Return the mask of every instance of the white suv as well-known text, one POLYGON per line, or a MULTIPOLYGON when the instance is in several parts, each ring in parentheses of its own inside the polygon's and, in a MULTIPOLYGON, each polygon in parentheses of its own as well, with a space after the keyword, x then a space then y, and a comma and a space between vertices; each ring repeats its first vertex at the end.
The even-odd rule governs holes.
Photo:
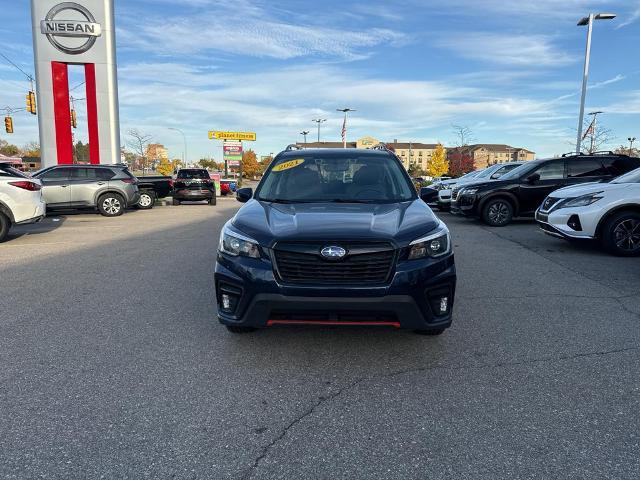
POLYGON ((600 239, 604 247, 610 252, 617 255, 630 256, 640 255, 640 168, 613 179, 610 183, 591 183, 562 188, 551 193, 544 201, 536 213, 536 219, 544 232, 554 236, 570 239, 600 239))
POLYGON ((30 178, 14 168, 8 163, 0 162, 0 242, 5 239, 12 225, 32 223, 40 221, 45 216, 46 205, 42 198, 41 184, 39 180, 30 178))

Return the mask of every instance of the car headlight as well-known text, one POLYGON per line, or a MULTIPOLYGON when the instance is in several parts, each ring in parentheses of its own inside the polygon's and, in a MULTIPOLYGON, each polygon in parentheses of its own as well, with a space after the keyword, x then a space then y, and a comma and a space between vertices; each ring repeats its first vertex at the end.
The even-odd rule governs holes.
POLYGON ((479 189, 477 188, 464 188, 458 193, 460 194, 469 195, 473 195, 477 193, 479 189))
POLYGON ((590 205, 594 203, 603 198, 603 197, 598 195, 604 193, 601 191, 590 194, 567 200, 560 205, 559 208, 576 207, 581 207, 590 205))
POLYGON ((244 256, 254 258, 260 258, 260 252, 258 243, 251 239, 231 230, 225 225, 221 234, 219 246, 219 250, 229 255, 236 256, 244 256))
POLYGON ((446 226, 441 222, 436 232, 425 237, 417 239, 410 243, 410 249, 408 259, 410 260, 430 257, 435 258, 448 254, 450 252, 451 248, 450 234, 446 226))

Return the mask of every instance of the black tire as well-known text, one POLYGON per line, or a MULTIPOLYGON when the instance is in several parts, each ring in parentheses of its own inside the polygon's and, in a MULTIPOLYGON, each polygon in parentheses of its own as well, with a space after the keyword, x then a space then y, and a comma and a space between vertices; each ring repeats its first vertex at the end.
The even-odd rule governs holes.
POLYGON ((482 220, 488 225, 494 227, 502 227, 507 225, 512 222, 514 209, 511 203, 507 200, 503 198, 496 198, 488 201, 484 206, 482 212, 482 220))
POLYGON ((602 231, 602 242, 604 247, 609 253, 620 256, 640 256, 640 213, 629 211, 623 211, 614 215, 605 222, 602 231))
POLYGON ((136 207, 139 209, 152 209, 154 206, 156 200, 156 196, 155 192, 151 191, 141 191, 140 194, 140 199, 136 207))
POLYGON ((179 200, 175 198, 173 198, 172 205, 177 206, 179 206, 181 204, 180 200, 179 200))
POLYGON ((208 201, 209 205, 214 206, 216 206, 217 200, 216 196, 215 195, 208 201))
POLYGON ((99 211, 101 215, 108 217, 114 217, 122 215, 125 211, 126 205, 124 198, 120 194, 116 193, 107 193, 99 197, 97 206, 99 211))
POLYGON ((0 212, 0 242, 4 241, 8 235, 11 226, 11 222, 9 218, 4 214, 0 212))
POLYGON ((250 327, 234 326, 226 325, 226 329, 230 332, 236 334, 245 334, 253 332, 257 330, 256 328, 250 327))
POLYGON ((444 328, 438 328, 440 329, 422 330, 414 330, 414 333, 421 335, 430 336, 437 336, 442 334, 446 329, 444 328))

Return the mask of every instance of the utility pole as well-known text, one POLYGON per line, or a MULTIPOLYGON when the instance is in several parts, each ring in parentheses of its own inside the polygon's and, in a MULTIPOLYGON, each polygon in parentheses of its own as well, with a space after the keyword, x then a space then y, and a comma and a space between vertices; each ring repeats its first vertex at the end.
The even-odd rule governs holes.
POLYGON ((307 136, 309 133, 309 131, 303 131, 299 134, 302 135, 304 139, 304 143, 306 146, 307 142, 307 136))
POLYGON ((337 111, 345 113, 344 114, 344 119, 342 131, 343 148, 347 149, 346 145, 347 141, 347 120, 348 114, 349 112, 353 112, 357 111, 349 108, 344 108, 342 109, 337 109, 337 111))
POLYGON ((576 148, 576 153, 579 154, 581 150, 582 137, 582 133, 584 118, 585 101, 586 97, 589 69, 592 33, 594 20, 607 20, 615 18, 616 14, 604 13, 595 14, 591 13, 586 17, 582 17, 577 24, 579 26, 588 26, 587 36, 583 74, 583 78, 581 96, 581 100, 579 113, 577 139, 576 148))
POLYGON ((317 142, 320 143, 320 130, 321 124, 327 121, 328 120, 324 119, 319 118, 317 119, 313 119, 312 121, 316 123, 317 123, 317 142))
POLYGON ((630 142, 629 151, 629 156, 632 156, 633 150, 633 143, 635 142, 636 138, 637 137, 629 137, 628 140, 630 142))

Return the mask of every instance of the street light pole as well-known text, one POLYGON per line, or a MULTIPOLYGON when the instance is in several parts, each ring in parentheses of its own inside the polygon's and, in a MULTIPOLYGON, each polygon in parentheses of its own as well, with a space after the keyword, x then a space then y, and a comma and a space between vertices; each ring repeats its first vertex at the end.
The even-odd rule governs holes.
POLYGON ((187 166, 188 158, 187 147, 187 143, 186 136, 183 131, 177 128, 173 127, 168 127, 169 130, 172 130, 177 131, 182 134, 184 143, 184 157, 183 162, 185 167, 187 166))
POLYGON ((580 109, 579 112, 578 129, 576 147, 576 153, 579 154, 581 150, 582 134, 587 86, 589 70, 592 33, 594 20, 603 20, 615 18, 615 14, 600 13, 595 15, 591 13, 586 17, 582 18, 577 24, 579 26, 588 26, 583 75, 580 109))
POLYGON ((309 131, 303 131, 299 133, 302 135, 303 135, 304 141, 305 146, 307 143, 307 136, 309 133, 309 131))
POLYGON ((313 119, 312 121, 316 123, 317 123, 317 142, 320 143, 320 130, 321 124, 327 121, 326 119, 322 119, 318 118, 319 119, 313 119))
POLYGON ((348 114, 349 112, 353 112, 357 111, 349 108, 345 108, 343 109, 337 109, 337 111, 345 113, 344 114, 344 120, 342 132, 343 148, 348 148, 346 147, 347 139, 346 141, 347 135, 347 120, 348 114))
POLYGON ((628 140, 630 142, 629 151, 629 156, 632 156, 633 148, 633 143, 635 142, 636 138, 637 137, 629 137, 628 140))

